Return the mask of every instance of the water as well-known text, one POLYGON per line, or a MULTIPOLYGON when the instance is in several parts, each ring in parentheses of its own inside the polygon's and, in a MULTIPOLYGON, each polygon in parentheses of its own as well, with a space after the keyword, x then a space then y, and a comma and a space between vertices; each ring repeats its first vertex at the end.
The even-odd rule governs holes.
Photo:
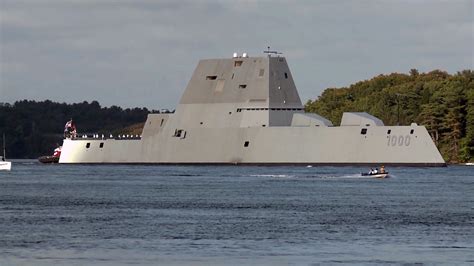
POLYGON ((358 173, 367 169, 356 167, 244 167, 178 166, 82 165, 41 165, 30 161, 14 162, 12 172, 0 172, 0 265, 223 265, 301 265, 346 263, 369 265, 414 263, 441 264, 474 264, 474 167, 425 168, 389 168, 393 178, 383 180, 359 177, 358 173))

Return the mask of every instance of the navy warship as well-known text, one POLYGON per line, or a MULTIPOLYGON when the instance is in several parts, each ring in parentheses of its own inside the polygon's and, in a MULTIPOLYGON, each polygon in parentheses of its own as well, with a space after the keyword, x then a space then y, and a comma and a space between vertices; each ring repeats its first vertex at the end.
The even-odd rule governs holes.
POLYGON ((313 113, 305 113, 291 73, 285 57, 272 51, 266 51, 267 55, 260 57, 250 57, 246 54, 239 56, 235 53, 233 58, 200 60, 178 104, 174 113, 152 113, 148 115, 141 135, 132 137, 128 136, 81 136, 64 138, 59 163, 91 163, 188 164, 301 165, 372 165, 376 164, 418 166, 446 166, 445 162, 432 140, 425 127, 415 123, 405 126, 387 126, 379 119, 367 113, 362 112, 344 112, 340 126, 334 126, 328 119, 313 113))

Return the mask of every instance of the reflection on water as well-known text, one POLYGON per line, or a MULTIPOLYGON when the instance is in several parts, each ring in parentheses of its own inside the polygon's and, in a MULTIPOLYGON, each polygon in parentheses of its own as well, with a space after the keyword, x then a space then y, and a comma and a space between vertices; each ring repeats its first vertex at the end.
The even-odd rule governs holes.
POLYGON ((12 172, 0 172, 0 265, 24 265, 77 264, 81 265, 154 264, 174 265, 245 264, 279 265, 284 264, 341 263, 375 264, 394 263, 423 263, 474 264, 474 180, 473 167, 426 168, 391 168, 392 178, 384 179, 363 178, 358 174, 368 169, 352 167, 201 167, 106 165, 40 165, 30 161, 14 162, 12 172))

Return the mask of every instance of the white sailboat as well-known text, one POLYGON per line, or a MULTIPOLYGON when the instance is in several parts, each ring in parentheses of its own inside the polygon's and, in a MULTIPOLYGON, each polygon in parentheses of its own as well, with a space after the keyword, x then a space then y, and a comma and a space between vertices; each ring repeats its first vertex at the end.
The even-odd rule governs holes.
POLYGON ((11 162, 6 161, 6 157, 5 140, 5 136, 3 133, 3 156, 4 157, 0 156, 0 170, 4 170, 9 171, 11 170, 11 162))

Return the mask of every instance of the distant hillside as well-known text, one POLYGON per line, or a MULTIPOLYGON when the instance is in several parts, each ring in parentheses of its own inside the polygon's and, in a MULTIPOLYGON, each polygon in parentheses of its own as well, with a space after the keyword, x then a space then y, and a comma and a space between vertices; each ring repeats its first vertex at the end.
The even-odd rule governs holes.
POLYGON ((16 102, 12 105, 8 104, 0 104, 0 139, 2 133, 5 133, 7 144, 7 157, 12 158, 36 158, 41 155, 50 154, 57 145, 62 143, 64 125, 70 118, 74 119, 79 133, 84 133, 117 134, 122 132, 127 133, 124 129, 131 125, 145 122, 147 115, 150 111, 145 108, 122 109, 116 106, 108 107, 101 107, 97 101, 70 104, 62 103, 56 103, 48 100, 39 102, 25 100, 16 102))
POLYGON ((474 70, 467 70, 451 75, 445 72, 437 70, 427 73, 420 73, 413 68, 409 74, 394 73, 387 75, 380 75, 369 80, 358 82, 348 87, 326 89, 318 99, 306 103, 305 108, 307 112, 315 112, 330 119, 335 125, 339 124, 343 113, 348 111, 359 112, 365 111, 382 119, 386 125, 408 125, 412 122, 425 125, 446 161, 451 162, 465 162, 474 160, 474 70))

